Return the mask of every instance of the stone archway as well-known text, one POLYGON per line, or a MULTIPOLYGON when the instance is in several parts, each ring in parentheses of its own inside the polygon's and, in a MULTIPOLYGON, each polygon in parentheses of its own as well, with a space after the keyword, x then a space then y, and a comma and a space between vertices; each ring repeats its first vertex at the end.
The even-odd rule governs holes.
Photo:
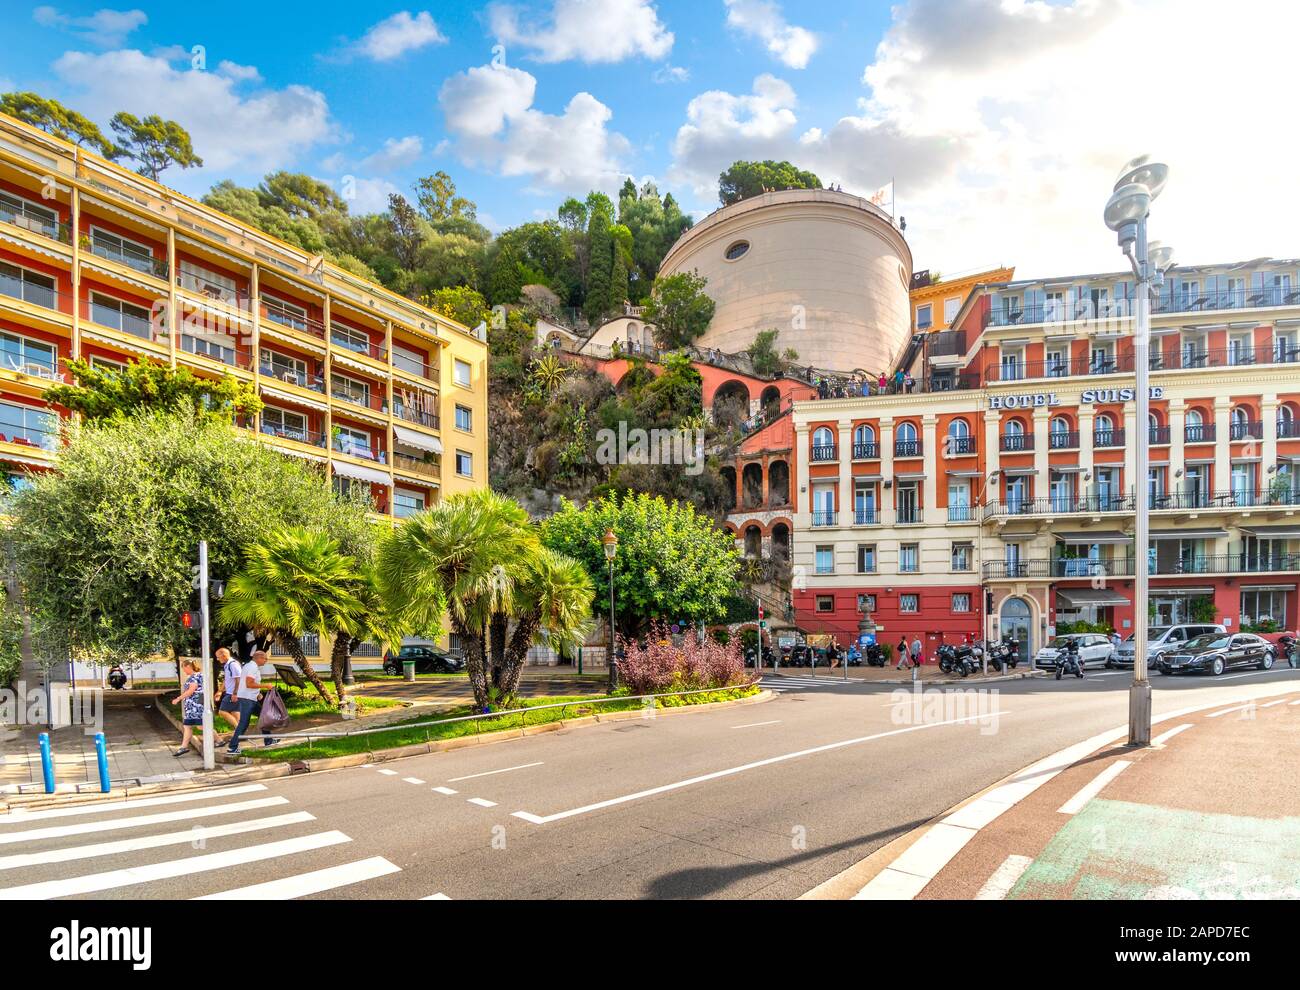
POLYGON ((726 490, 724 496, 724 508, 729 513, 735 510, 737 506, 737 477, 735 468, 731 466, 722 466, 719 472, 726 490))
POLYGON ((724 429, 741 425, 749 416, 750 395, 748 387, 741 380, 733 379, 722 384, 714 393, 711 409, 714 422, 724 429))
POLYGON ((744 529, 744 557, 757 560, 761 558, 762 552, 762 532, 759 525, 751 523, 744 529))
POLYGON ((1030 602, 1020 597, 1008 597, 1002 603, 999 613, 999 636, 1004 637, 1010 634, 1016 637, 1020 645, 1020 661, 1027 663, 1034 652, 1034 634, 1033 609, 1030 602))
POLYGON ((742 473, 742 506, 746 509, 755 509, 761 507, 763 500, 763 466, 755 461, 744 465, 742 473))
POLYGON ((785 562, 790 560, 791 534, 790 528, 785 522, 776 522, 771 529, 771 554, 773 559, 785 562))
POLYGON ((768 507, 778 507, 790 505, 790 470, 788 462, 781 460, 774 460, 768 466, 768 486, 769 490, 768 507))

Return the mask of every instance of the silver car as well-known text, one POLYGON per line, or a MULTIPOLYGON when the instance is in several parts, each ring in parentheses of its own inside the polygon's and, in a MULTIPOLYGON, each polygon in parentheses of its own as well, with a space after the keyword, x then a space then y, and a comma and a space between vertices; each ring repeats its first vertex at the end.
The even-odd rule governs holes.
MULTIPOLYGON (((1148 632, 1147 659, 1152 668, 1162 654, 1173 649, 1181 649, 1187 642, 1200 636, 1226 632, 1226 628, 1221 624, 1193 623, 1162 627, 1149 627, 1148 632)), ((1113 660, 1114 665, 1120 667, 1132 667, 1134 663, 1134 636, 1130 635, 1120 646, 1113 660)))
POLYGON ((1078 643, 1080 663, 1085 667, 1092 665, 1109 665, 1115 651, 1110 639, 1106 635, 1093 633, 1078 633, 1059 636, 1037 652, 1035 659, 1035 666, 1041 668, 1054 668, 1058 656, 1069 642, 1078 643))

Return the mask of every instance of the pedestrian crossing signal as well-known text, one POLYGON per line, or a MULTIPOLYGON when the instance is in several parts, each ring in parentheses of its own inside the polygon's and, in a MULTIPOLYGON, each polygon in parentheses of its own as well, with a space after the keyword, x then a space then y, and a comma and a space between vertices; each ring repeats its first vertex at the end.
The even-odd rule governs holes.
POLYGON ((195 629, 200 627, 202 620, 201 613, 196 611, 185 611, 181 617, 181 623, 184 628, 189 629, 195 629))

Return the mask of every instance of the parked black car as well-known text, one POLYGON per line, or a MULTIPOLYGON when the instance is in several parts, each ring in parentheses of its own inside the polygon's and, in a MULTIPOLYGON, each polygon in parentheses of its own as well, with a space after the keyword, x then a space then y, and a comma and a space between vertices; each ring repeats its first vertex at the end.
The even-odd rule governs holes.
POLYGON ((1256 635, 1248 633, 1216 633, 1198 637, 1187 642, 1182 648, 1161 654, 1156 663, 1163 674, 1191 672, 1207 672, 1218 676, 1230 667, 1251 666, 1265 671, 1273 667, 1277 654, 1274 644, 1256 635))
POLYGON ((414 659, 416 665, 416 673, 457 673, 465 670, 465 662, 463 658, 433 646, 415 645, 402 646, 396 655, 392 650, 385 654, 383 668, 385 673, 394 675, 403 673, 403 662, 414 659))

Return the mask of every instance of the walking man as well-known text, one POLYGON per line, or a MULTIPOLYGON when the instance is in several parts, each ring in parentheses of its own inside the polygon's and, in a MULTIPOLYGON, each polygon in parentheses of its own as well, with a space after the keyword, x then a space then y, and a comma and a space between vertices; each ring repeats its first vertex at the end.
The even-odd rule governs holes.
POLYGON ((911 644, 911 661, 913 666, 917 667, 921 666, 923 645, 920 637, 918 633, 911 644))
POLYGON ((233 729, 238 723, 238 699, 237 694, 241 671, 241 663, 233 657, 229 648, 222 647, 215 651, 215 657, 222 665, 222 689, 218 712, 221 718, 233 729))
POLYGON ((898 658, 898 662, 896 666, 896 670, 901 670, 908 661, 908 648, 905 636, 901 636, 897 648, 898 658))
MULTIPOLYGON (((228 747, 228 753, 235 756, 239 753, 240 740, 248 728, 261 690, 271 687, 260 682, 260 668, 267 659, 266 651, 256 650, 249 661, 242 665, 237 690, 239 720, 228 747)), ((275 741, 268 736, 264 738, 264 745, 270 745, 275 741)))

